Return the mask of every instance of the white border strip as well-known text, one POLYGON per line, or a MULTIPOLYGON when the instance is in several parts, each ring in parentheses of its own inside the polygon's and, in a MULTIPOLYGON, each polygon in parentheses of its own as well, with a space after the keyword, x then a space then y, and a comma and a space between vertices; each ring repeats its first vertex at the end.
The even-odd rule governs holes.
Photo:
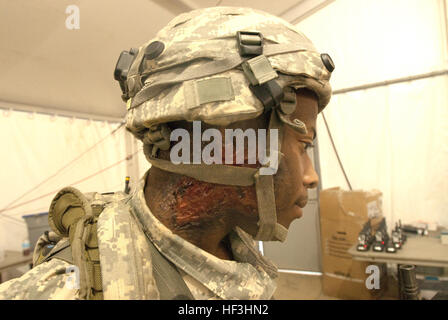
POLYGON ((258 247, 260 252, 264 257, 264 250, 263 243, 262 241, 258 241, 258 247))
POLYGON ((322 276, 322 274, 321 272, 305 271, 294 270, 286 269, 278 269, 278 272, 287 273, 297 274, 304 275, 318 276, 322 276))
POLYGON ((331 277, 336 278, 342 280, 350 281, 359 283, 363 283, 365 281, 361 279, 352 278, 339 275, 338 275, 331 273, 325 273, 325 275, 331 277))

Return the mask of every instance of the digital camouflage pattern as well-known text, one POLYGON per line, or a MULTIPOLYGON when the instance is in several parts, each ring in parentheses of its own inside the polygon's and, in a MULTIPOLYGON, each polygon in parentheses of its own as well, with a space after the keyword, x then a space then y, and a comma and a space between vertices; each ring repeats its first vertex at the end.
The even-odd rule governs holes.
MULTIPOLYGON (((98 221, 98 236, 104 299, 159 299, 159 294, 152 273, 151 253, 147 241, 152 241, 164 256, 176 265, 195 299, 270 299, 275 289, 276 267, 259 254, 251 237, 237 227, 230 236, 232 250, 236 261, 222 260, 204 251, 174 234, 153 216, 146 204, 144 196, 146 174, 141 180, 139 186, 131 196, 124 198, 120 193, 116 198, 108 196, 109 200, 98 221)), ((56 258, 37 266, 19 278, 11 280, 0 285, 0 299, 79 299, 78 290, 70 288, 66 283, 71 281, 70 275, 65 272, 72 264, 56 258)))
POLYGON ((0 285, 0 300, 69 300, 78 299, 78 290, 65 284, 71 283, 71 275, 65 272, 71 265, 64 261, 57 259, 53 259, 38 266, 32 269, 19 278, 13 279, 1 284, 0 285))
POLYGON ((138 225, 138 223, 130 213, 129 199, 125 200, 112 203, 105 208, 99 218, 98 223, 98 237, 100 256, 104 299, 158 299, 159 296, 152 273, 151 253, 148 246, 148 240, 138 225))
POLYGON ((211 124, 222 125, 258 117, 263 111, 263 105, 249 89, 249 82, 242 69, 240 64, 227 71, 197 79, 193 79, 167 86, 161 86, 160 90, 155 90, 153 97, 142 103, 136 103, 137 96, 150 87, 156 88, 166 81, 173 81, 180 73, 189 72, 193 74, 207 62, 222 61, 231 57, 239 57, 236 34, 237 31, 257 31, 262 33, 265 41, 265 52, 271 65, 277 72, 279 76, 277 80, 282 87, 307 87, 315 92, 319 99, 319 106, 322 110, 329 102, 331 94, 329 81, 331 74, 323 64, 321 57, 309 39, 292 25, 275 16, 249 8, 215 7, 213 8, 201 9, 182 14, 175 18, 152 39, 142 46, 129 72, 127 82, 131 98, 128 102, 127 128, 142 140, 144 130, 154 125, 179 120, 201 120, 211 124), (234 98, 226 101, 220 101, 198 104, 196 85, 198 81, 212 78, 226 78, 231 80, 234 98), (164 50, 157 58, 150 60, 142 59, 146 48, 156 40, 164 44, 164 50), (282 45, 293 48, 299 47, 302 49, 280 54, 269 54, 269 50, 277 45, 282 45))
MULTIPOLYGON (((290 24, 281 19, 263 12, 247 8, 215 7, 188 12, 175 18, 151 40, 141 47, 128 75, 127 83, 131 98, 127 103, 126 128, 144 142, 149 128, 159 124, 180 120, 202 120, 210 124, 223 125, 258 117, 265 109, 249 88, 249 82, 239 62, 227 70, 207 76, 193 76, 184 81, 174 81, 179 75, 188 74, 192 75, 209 62, 239 59, 236 31, 260 31, 265 40, 264 53, 272 67, 278 74, 276 81, 284 88, 291 87, 295 88, 306 87, 317 93, 320 111, 328 104, 331 94, 329 81, 331 73, 323 64, 321 57, 310 40, 290 24), (228 98, 217 101, 202 103, 198 93, 200 82, 208 79, 223 79, 231 85, 228 98), (154 41, 164 42, 164 51, 153 60, 141 60, 146 49, 154 41), (151 88, 150 98, 140 102, 137 98, 142 91, 151 88), (279 47, 283 48, 282 54, 275 51, 279 47)), ((156 299, 160 297, 153 275, 149 240, 153 243, 163 255, 177 267, 190 290, 196 299, 270 299, 275 291, 276 267, 258 253, 252 237, 236 227, 229 236, 235 261, 221 260, 174 234, 154 217, 147 206, 144 196, 145 175, 134 193, 130 197, 110 196, 98 220, 98 244, 100 255, 103 295, 105 299, 156 299)), ((0 285, 0 299, 79 299, 78 290, 65 286, 71 276, 65 272, 71 264, 56 258, 37 266, 18 279, 14 279, 0 285)), ((97 201, 104 203, 103 197, 97 201)))
POLYGON ((195 279, 221 299, 270 299, 276 288, 275 279, 277 275, 277 268, 259 253, 252 238, 238 227, 233 230, 230 235, 231 246, 235 261, 222 260, 201 249, 173 233, 151 214, 144 197, 144 187, 145 179, 142 179, 139 187, 130 201, 131 210, 141 223, 146 234, 163 255, 188 275, 195 279))

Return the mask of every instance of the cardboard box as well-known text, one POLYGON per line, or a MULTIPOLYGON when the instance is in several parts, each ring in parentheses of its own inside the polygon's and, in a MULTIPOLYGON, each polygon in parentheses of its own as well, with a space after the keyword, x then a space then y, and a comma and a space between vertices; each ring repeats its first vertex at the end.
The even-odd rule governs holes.
POLYGON ((373 230, 377 227, 382 217, 382 193, 376 190, 372 191, 344 191, 339 188, 332 188, 321 191, 319 196, 320 202, 320 214, 323 274, 323 291, 325 295, 346 299, 374 299, 379 298, 387 287, 387 269, 385 264, 376 264, 380 269, 380 289, 367 289, 365 281, 371 275, 366 272, 366 268, 374 263, 355 261, 347 252, 349 248, 356 244, 358 235, 365 223, 370 217, 373 230))

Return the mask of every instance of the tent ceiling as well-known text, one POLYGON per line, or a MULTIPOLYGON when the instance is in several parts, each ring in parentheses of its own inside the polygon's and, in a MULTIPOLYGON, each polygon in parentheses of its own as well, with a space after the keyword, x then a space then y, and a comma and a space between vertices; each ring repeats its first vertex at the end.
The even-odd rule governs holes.
POLYGON ((0 108, 5 101, 9 105, 20 104, 45 108, 112 117, 122 117, 125 112, 124 104, 121 100, 119 86, 113 79, 113 70, 120 51, 140 45, 155 36, 156 32, 179 13, 193 9, 217 5, 226 6, 246 6, 291 18, 291 9, 301 15, 299 8, 305 1, 309 7, 309 0, 256 1, 242 0, 152 0, 94 0, 63 1, 55 0, 0 0, 0 108), (77 4, 80 10, 80 30, 69 30, 65 27, 66 7, 71 4, 77 4))

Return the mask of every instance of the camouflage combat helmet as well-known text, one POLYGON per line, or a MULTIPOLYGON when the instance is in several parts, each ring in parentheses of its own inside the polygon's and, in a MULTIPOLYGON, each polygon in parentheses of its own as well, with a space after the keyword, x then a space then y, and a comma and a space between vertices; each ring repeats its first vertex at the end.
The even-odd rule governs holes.
POLYGON ((166 123, 182 120, 189 121, 200 120, 209 124, 225 126, 234 122, 255 118, 270 111, 270 128, 278 128, 280 143, 282 138, 282 128, 287 125, 303 133, 307 127, 298 119, 289 119, 296 107, 295 89, 305 87, 315 92, 318 98, 319 112, 327 105, 331 96, 330 78, 334 65, 329 55, 318 53, 312 42, 292 25, 281 19, 261 11, 245 8, 216 7, 191 11, 176 17, 151 40, 139 48, 121 52, 114 75, 119 82, 123 93, 122 98, 127 103, 126 128, 143 141, 146 158, 151 164, 164 170, 192 177, 202 181, 219 184, 245 186, 255 185, 256 189, 259 215, 259 228, 255 240, 285 240, 287 229, 277 223, 273 182, 273 175, 260 175, 259 169, 213 164, 176 164, 157 158, 157 151, 170 149, 170 130, 166 123))

